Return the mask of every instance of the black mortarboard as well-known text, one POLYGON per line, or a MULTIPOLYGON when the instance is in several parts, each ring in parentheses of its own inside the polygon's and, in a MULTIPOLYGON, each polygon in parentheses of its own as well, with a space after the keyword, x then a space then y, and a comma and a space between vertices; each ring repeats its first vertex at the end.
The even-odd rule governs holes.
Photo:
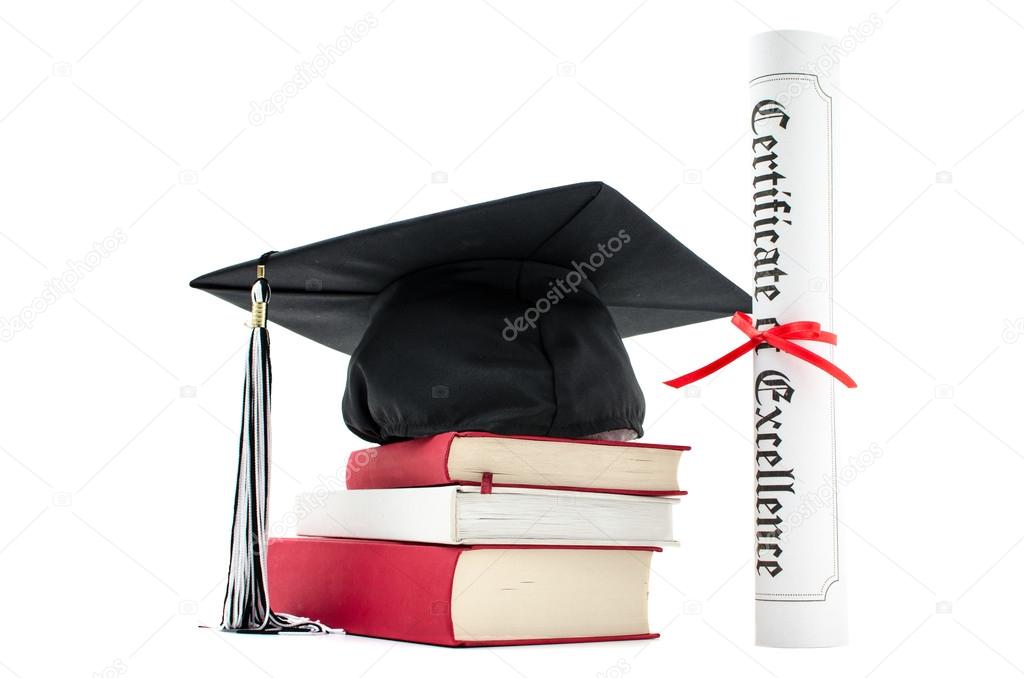
MULTIPOLYGON (((750 307, 750 297, 673 237, 617 191, 599 181, 549 189, 406 220, 272 254, 266 263, 273 294, 271 320, 324 345, 352 355, 343 407, 345 421, 356 434, 370 441, 382 442, 455 430, 579 437, 621 428, 641 432, 644 402, 620 338, 726 316, 750 307)), ((256 259, 201 276, 190 284, 247 309, 256 259)))
POLYGON ((266 592, 266 501, 269 460, 270 359, 266 317, 272 288, 272 320, 304 336, 351 355, 342 412, 348 427, 361 437, 379 443, 458 430, 563 437, 607 436, 630 437, 641 434, 645 403, 621 338, 730 315, 750 307, 750 297, 697 256, 611 187, 595 182, 554 188, 407 220, 264 256, 199 277, 191 285, 252 311, 252 330, 245 383, 231 554, 222 628, 238 631, 321 630, 319 624, 272 612, 266 592))

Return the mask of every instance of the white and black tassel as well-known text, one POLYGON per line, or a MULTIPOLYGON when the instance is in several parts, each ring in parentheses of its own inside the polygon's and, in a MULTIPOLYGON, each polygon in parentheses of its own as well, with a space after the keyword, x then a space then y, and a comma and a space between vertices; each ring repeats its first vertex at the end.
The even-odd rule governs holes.
POLYGON ((318 622, 273 611, 270 606, 267 581, 267 506, 271 444, 270 421, 271 385, 271 367, 266 312, 270 297, 270 286, 265 277, 265 254, 257 268, 257 279, 252 288, 252 310, 251 333, 243 395, 243 407, 229 568, 221 624, 221 630, 252 633, 303 632, 325 632, 330 630, 318 622))

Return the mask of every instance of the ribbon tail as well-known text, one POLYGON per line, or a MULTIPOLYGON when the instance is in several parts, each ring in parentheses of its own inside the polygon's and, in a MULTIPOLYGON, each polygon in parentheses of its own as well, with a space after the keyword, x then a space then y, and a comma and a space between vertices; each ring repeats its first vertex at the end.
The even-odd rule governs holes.
POLYGON ((856 388, 857 384, 849 375, 833 363, 816 353, 787 340, 777 340, 773 341, 769 338, 768 343, 783 351, 792 355, 826 372, 848 388, 856 388))
POLYGON ((754 339, 747 342, 705 366, 696 370, 671 380, 663 382, 666 385, 677 389, 685 386, 704 378, 709 375, 719 370, 755 348, 761 341, 754 339))

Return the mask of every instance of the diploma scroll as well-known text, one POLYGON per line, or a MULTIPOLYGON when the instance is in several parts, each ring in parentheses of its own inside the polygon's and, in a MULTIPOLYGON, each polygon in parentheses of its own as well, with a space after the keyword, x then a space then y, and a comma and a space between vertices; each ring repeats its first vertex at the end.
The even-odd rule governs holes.
MULTIPOLYGON (((833 379, 814 365, 763 343, 754 352, 754 398, 756 501, 756 644, 775 647, 821 647, 845 644, 847 633, 846 591, 839 555, 833 379)), ((754 277, 753 322, 758 331, 798 320, 819 322, 824 330, 832 330, 832 241, 835 205, 835 131, 838 66, 828 57, 831 40, 825 36, 801 31, 777 31, 754 36, 750 94, 750 127, 752 136, 754 277)), ((804 347, 832 361, 832 345, 804 342, 804 347)))

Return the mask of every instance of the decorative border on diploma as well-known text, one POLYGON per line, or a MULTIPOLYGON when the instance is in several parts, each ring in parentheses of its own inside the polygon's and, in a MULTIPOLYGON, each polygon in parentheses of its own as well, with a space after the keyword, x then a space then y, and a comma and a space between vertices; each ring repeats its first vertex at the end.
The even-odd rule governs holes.
MULTIPOLYGON (((828 175, 827 180, 827 227, 829 247, 827 252, 828 290, 830 302, 832 297, 834 267, 832 246, 834 210, 834 195, 833 110, 832 97, 824 91, 816 74, 800 72, 776 72, 759 76, 748 81, 751 87, 773 81, 806 81, 812 84, 815 92, 825 104, 827 120, 827 142, 826 146, 828 175)), ((831 586, 840 579, 839 560, 837 476, 837 455, 835 429, 835 409, 834 386, 830 384, 828 405, 832 433, 831 456, 832 473, 833 571, 822 583, 819 591, 812 593, 755 593, 755 601, 778 602, 825 602, 831 586)), ((832 303, 829 303, 828 322, 830 328, 834 326, 832 303)), ((828 349, 829 359, 833 360, 834 350, 830 345, 828 349)))

